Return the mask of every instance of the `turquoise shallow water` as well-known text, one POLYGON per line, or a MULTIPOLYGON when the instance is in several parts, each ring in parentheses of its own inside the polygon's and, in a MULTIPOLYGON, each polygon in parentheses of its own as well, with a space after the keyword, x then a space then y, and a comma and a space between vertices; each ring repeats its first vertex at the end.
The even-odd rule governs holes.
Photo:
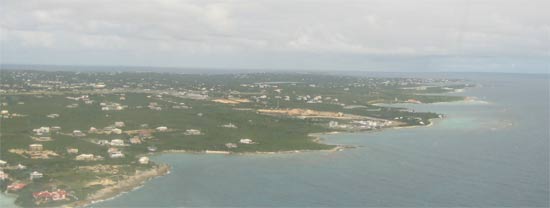
POLYGON ((234 206, 239 207, 324 207, 381 206, 532 206, 549 207, 549 201, 549 85, 547 77, 501 75, 500 77, 474 77, 483 87, 470 89, 462 94, 480 97, 490 103, 464 102, 406 106, 419 111, 430 111, 443 113, 448 117, 436 121, 432 127, 411 128, 354 134, 343 134, 327 136, 326 141, 332 143, 360 145, 359 148, 334 153, 320 152, 293 154, 257 155, 166 154, 155 157, 156 161, 172 164, 173 169, 170 175, 147 182, 144 187, 111 200, 93 205, 93 207, 174 207, 178 206, 191 207, 201 206, 212 207, 234 206))
POLYGON ((549 207, 549 83, 548 76, 501 75, 467 76, 484 86, 470 89, 461 94, 478 97, 489 103, 463 102, 422 105, 405 105, 419 111, 431 111, 445 114, 447 118, 435 121, 432 127, 410 128, 363 133, 331 135, 326 137, 326 142, 356 145, 361 147, 340 152, 314 152, 294 154, 247 155, 164 154, 154 157, 156 161, 172 164, 172 174, 149 181, 141 188, 113 199, 92 205, 95 207, 315 207, 416 206, 467 206, 474 207, 499 206, 528 206, 549 207))

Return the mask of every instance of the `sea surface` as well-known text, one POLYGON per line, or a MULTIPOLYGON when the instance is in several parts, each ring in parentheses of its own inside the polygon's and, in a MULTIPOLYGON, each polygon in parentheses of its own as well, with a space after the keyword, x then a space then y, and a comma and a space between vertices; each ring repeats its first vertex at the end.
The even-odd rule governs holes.
MULTIPOLYGON (((431 111, 445 114, 446 118, 438 120, 431 127, 406 128, 362 133, 327 135, 324 141, 329 143, 355 145, 360 147, 339 152, 313 152, 290 154, 241 155, 185 154, 178 153, 155 156, 154 161, 170 164, 173 168, 171 174, 148 181, 143 187, 115 198, 92 205, 93 207, 325 207, 406 206, 410 207, 427 206, 464 206, 468 207, 511 206, 549 207, 549 171, 550 161, 549 150, 550 84, 548 75, 457 74, 448 76, 456 78, 466 78, 482 85, 457 94, 477 97, 481 101, 428 104, 416 104, 400 105, 420 111, 431 111)), ((2 196, 1 208, 9 200, 2 196)))
POLYGON ((458 94, 477 97, 481 101, 428 104, 416 104, 401 105, 420 111, 431 111, 445 114, 446 118, 438 120, 431 127, 407 128, 372 132, 330 135, 326 137, 325 142, 338 144, 359 145, 358 148, 337 152, 312 152, 292 154, 252 155, 167 154, 156 156, 153 160, 173 165, 171 174, 150 181, 137 190, 97 204, 92 207, 316 207, 393 206, 476 206, 549 207, 549 101, 549 75, 475 75, 466 77, 482 85, 458 94))

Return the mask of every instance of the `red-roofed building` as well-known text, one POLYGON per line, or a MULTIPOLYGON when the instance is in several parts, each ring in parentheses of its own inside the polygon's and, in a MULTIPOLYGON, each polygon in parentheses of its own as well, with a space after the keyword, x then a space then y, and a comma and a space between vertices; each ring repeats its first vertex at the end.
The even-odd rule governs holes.
POLYGON ((33 196, 35 200, 40 200, 47 201, 51 200, 56 201, 63 200, 67 199, 67 193, 66 191, 61 189, 57 189, 56 191, 48 192, 50 191, 33 192, 33 196))
POLYGON ((24 188, 24 186, 25 188, 27 184, 21 183, 13 183, 7 186, 8 191, 18 191, 24 188))

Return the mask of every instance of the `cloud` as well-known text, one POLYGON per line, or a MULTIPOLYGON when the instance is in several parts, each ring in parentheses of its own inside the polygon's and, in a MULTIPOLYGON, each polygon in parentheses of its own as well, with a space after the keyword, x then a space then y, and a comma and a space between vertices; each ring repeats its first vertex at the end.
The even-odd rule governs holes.
MULTIPOLYGON (((26 51, 30 61, 36 48, 46 49, 51 53, 83 53, 96 53, 108 51, 120 57, 121 64, 131 64, 135 54, 152 57, 159 53, 172 53, 184 57, 202 56, 221 57, 221 61, 236 56, 246 57, 250 54, 264 54, 270 56, 283 54, 343 56, 450 56, 493 56, 520 57, 531 56, 548 57, 550 52, 550 13, 544 10, 550 7, 550 0, 532 0, 528 3, 518 0, 480 0, 476 1, 460 0, 420 0, 416 1, 398 0, 379 1, 375 0, 346 0, 342 1, 324 0, 313 1, 309 0, 225 0, 96 0, 92 1, 76 0, 0 0, 0 44, 5 54, 26 51)), ((14 54, 7 54, 2 62, 18 62, 10 59, 14 54)), ((160 63, 167 60, 157 57, 155 62, 160 63)), ((99 60, 89 60, 94 63, 99 60)))

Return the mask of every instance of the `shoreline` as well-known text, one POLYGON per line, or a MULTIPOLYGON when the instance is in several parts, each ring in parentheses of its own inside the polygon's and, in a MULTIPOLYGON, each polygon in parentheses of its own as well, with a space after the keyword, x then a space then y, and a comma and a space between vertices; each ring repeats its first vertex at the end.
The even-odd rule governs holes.
MULTIPOLYGON (((63 207, 86 207, 90 205, 115 198, 123 194, 128 193, 145 185, 146 182, 155 178, 169 174, 171 167, 167 164, 157 164, 154 168, 143 171, 139 171, 135 174, 128 177, 120 181, 115 185, 103 188, 90 195, 90 196, 83 200, 73 202, 62 206, 63 207)), ((321 144, 334 145, 335 147, 329 149, 311 150, 306 149, 302 150, 290 150, 266 152, 259 151, 253 152, 236 152, 212 150, 195 151, 191 150, 167 150, 145 154, 146 155, 158 155, 168 153, 214 154, 231 155, 246 155, 269 154, 285 154, 296 153, 319 152, 336 152, 358 147, 355 145, 329 144, 322 141, 324 136, 346 133, 352 133, 350 134, 399 129, 404 129, 422 127, 430 127, 434 125, 434 120, 439 120, 444 118, 434 118, 429 120, 429 124, 425 125, 395 126, 381 129, 358 131, 334 131, 313 133, 309 133, 307 137, 313 137, 312 141, 321 144)), ((9 197, 8 195, 4 194, 4 196, 9 197)))
MULTIPOLYGON (((93 193, 85 199, 73 202, 62 206, 63 207, 87 207, 93 204, 108 200, 113 199, 121 195, 132 191, 142 186, 144 186, 147 181, 169 174, 171 167, 167 164, 157 164, 151 169, 143 171, 139 171, 135 174, 127 177, 116 184, 99 190, 93 193)), ((333 131, 327 132, 309 133, 307 137, 313 137, 312 141, 322 144, 332 145, 336 146, 330 149, 310 150, 306 149, 302 150, 290 150, 266 152, 259 151, 253 152, 235 152, 211 150, 196 151, 190 150, 166 150, 159 152, 149 153, 144 155, 159 155, 167 153, 207 154, 238 155, 276 154, 289 154, 315 152, 336 152, 358 147, 359 146, 353 145, 329 144, 322 141, 324 136, 346 133, 354 134, 395 129, 413 128, 422 127, 429 127, 434 124, 433 120, 438 120, 442 118, 437 118, 433 119, 429 119, 430 123, 426 125, 397 126, 375 130, 355 131, 333 131)), ((12 196, 4 194, 7 198, 12 196)))
MULTIPOLYGON (((144 185, 146 181, 169 174, 170 166, 166 164, 159 164, 156 168, 141 172, 127 178, 113 186, 101 189, 93 194, 88 198, 84 200, 75 202, 63 207, 85 207, 95 203, 98 203, 106 200, 113 199, 123 194, 134 190, 144 185)), ((263 152, 259 151, 253 152, 240 152, 218 151, 208 150, 200 151, 178 150, 165 150, 161 152, 151 153, 148 155, 158 155, 168 153, 212 154, 237 155, 277 154, 301 153, 314 152, 335 152, 358 147, 354 145, 345 145, 335 144, 334 148, 322 150, 291 150, 268 152, 263 152)), ((369 131, 356 131, 352 132, 332 131, 330 132, 311 133, 307 136, 314 137, 313 141, 318 143, 327 144, 321 141, 323 136, 345 133, 354 133, 371 132, 369 131)), ((422 126, 420 125, 415 125, 403 127, 391 127, 386 129, 400 129, 405 128, 428 127, 432 126, 434 122, 430 118, 430 124, 422 126)), ((385 129, 375 130, 378 131, 383 131, 385 129)))
POLYGON ((144 185, 148 181, 154 178, 166 175, 170 173, 171 166, 165 164, 159 164, 151 169, 143 171, 138 171, 133 175, 126 178, 120 181, 115 185, 103 188, 90 195, 86 199, 74 202, 63 206, 64 207, 86 207, 92 204, 111 199, 115 198, 122 194, 132 191, 144 185))

